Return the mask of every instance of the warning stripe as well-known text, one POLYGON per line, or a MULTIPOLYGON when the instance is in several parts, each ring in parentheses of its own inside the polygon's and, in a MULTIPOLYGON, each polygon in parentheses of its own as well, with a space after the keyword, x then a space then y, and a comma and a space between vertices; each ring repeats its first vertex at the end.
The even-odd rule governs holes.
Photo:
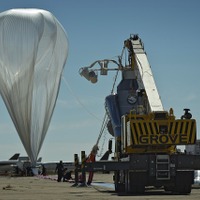
POLYGON ((137 131, 136 124, 135 123, 131 123, 131 129, 133 130, 131 135, 133 135, 133 137, 130 137, 135 139, 132 141, 132 144, 134 144, 134 141, 138 141, 139 139, 139 137, 137 131))
POLYGON ((148 136, 153 135, 159 135, 159 126, 164 126, 162 125, 167 124, 166 127, 168 124, 168 134, 173 135, 180 134, 184 135, 183 134, 188 138, 188 143, 194 143, 194 142, 196 138, 196 121, 194 120, 178 120, 172 121, 156 120, 150 121, 136 120, 132 120, 131 123, 131 131, 132 129, 131 139, 133 144, 139 144, 139 137, 142 135, 148 136))
POLYGON ((196 132, 195 125, 195 121, 193 121, 191 127, 191 131, 190 135, 189 140, 191 143, 196 140, 196 132))

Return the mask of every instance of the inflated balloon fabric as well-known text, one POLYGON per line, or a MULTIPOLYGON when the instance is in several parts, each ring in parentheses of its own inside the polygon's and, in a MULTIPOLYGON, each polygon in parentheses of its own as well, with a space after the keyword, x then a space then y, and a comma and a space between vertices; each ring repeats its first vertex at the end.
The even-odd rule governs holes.
POLYGON ((46 134, 50 122, 57 98, 63 69, 66 62, 68 50, 68 44, 66 34, 63 28, 56 18, 48 11, 37 9, 13 9, 1 13, 0 16, 0 92, 3 99, 14 124, 27 153, 30 158, 33 165, 35 164, 46 134))

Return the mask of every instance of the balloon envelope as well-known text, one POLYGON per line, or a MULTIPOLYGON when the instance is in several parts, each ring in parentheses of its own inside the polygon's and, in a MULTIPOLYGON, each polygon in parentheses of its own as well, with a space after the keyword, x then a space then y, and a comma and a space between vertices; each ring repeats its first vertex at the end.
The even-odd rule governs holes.
POLYGON ((21 140, 29 157, 30 157, 32 164, 35 164, 43 142, 50 122, 57 98, 62 72, 67 59, 68 45, 66 34, 60 23, 58 21, 50 12, 38 9, 13 9, 1 13, 0 16, 0 92, 3 99, 21 140))

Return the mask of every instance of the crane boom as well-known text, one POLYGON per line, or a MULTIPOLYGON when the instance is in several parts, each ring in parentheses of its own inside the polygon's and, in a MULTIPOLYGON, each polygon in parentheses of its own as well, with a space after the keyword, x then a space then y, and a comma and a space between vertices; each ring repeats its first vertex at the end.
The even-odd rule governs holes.
POLYGON ((134 55, 135 63, 134 70, 138 71, 135 73, 138 75, 137 79, 140 90, 142 88, 144 88, 146 93, 149 104, 150 110, 150 112, 157 111, 164 111, 163 106, 157 89, 153 75, 146 53, 144 50, 142 42, 140 38, 136 35, 133 36, 124 43, 128 44, 127 48, 128 47, 133 57, 134 55))

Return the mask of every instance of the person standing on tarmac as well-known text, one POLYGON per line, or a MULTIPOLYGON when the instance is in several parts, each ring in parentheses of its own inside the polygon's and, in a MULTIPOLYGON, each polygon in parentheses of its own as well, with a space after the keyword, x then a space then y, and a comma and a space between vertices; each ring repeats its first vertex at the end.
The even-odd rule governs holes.
POLYGON ((57 182, 61 182, 61 180, 63 177, 63 172, 64 168, 63 163, 61 160, 60 163, 58 163, 56 167, 55 172, 57 172, 58 178, 57 177, 57 182))

